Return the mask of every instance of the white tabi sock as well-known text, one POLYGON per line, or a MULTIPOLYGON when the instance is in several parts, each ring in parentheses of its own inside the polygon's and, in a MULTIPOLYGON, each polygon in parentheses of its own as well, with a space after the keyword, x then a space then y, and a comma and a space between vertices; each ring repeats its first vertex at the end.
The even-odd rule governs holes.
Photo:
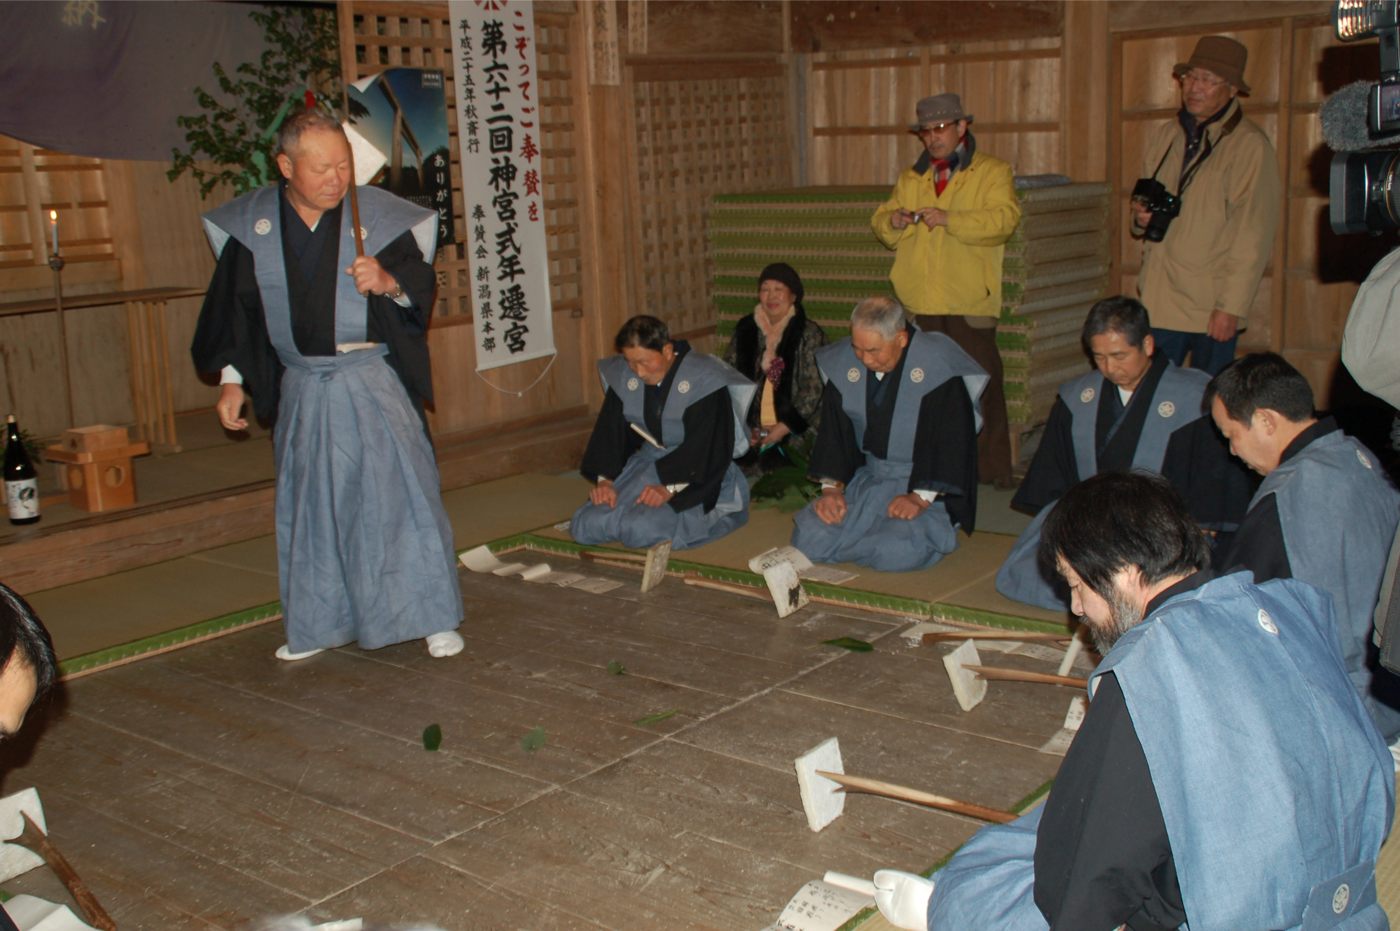
POLYGON ((285 661, 297 661, 309 658, 325 651, 319 648, 301 652, 292 652, 287 644, 284 644, 275 651, 276 658, 285 661))
POLYGON ((454 630, 449 630, 428 635, 425 639, 430 655, 439 658, 452 656, 461 652, 465 646, 463 638, 454 630))

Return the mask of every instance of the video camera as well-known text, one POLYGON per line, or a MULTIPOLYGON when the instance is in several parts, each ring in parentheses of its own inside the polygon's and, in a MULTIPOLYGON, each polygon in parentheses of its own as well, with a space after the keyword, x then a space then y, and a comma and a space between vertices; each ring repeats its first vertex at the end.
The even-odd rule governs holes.
POLYGON ((1338 0, 1333 12, 1333 24, 1338 40, 1345 42, 1378 36, 1381 80, 1369 85, 1362 81, 1342 89, 1324 103, 1321 114, 1324 136, 1334 152, 1329 178, 1330 224, 1335 233, 1379 232, 1400 229, 1400 150, 1381 147, 1393 144, 1400 133, 1400 0, 1338 0))

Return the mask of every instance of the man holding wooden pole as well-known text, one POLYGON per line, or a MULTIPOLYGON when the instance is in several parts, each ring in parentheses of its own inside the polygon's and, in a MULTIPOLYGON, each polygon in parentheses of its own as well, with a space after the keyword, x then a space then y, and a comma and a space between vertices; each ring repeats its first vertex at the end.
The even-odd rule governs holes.
POLYGON ((454 656, 465 645, 456 630, 463 616, 451 527, 442 506, 438 472, 421 407, 432 394, 426 334, 436 286, 432 263, 437 215, 373 187, 354 188, 350 145, 338 122, 324 113, 310 109, 288 119, 279 130, 278 166, 284 180, 236 199, 204 216, 205 229, 218 259, 191 348, 197 370, 222 375, 217 412, 223 427, 234 432, 247 427, 242 411, 249 392, 258 417, 276 421, 274 437, 277 468, 276 519, 280 589, 287 641, 275 654, 293 662, 351 642, 370 649, 422 638, 432 656, 454 656))
POLYGON ((1374 863, 1393 816, 1393 762, 1346 675, 1333 630, 1331 601, 1323 592, 1292 579, 1255 585, 1245 572, 1215 578, 1203 535, 1175 492, 1159 477, 1111 472, 1086 480, 1066 493, 1045 524, 1041 540, 1070 588, 1073 610, 1089 626, 1105 658, 1090 679, 1091 705, 1043 806, 1009 824, 983 828, 931 880, 887 869, 875 874, 877 904, 899 927, 939 929, 1145 929, 1386 928, 1375 894, 1374 863))

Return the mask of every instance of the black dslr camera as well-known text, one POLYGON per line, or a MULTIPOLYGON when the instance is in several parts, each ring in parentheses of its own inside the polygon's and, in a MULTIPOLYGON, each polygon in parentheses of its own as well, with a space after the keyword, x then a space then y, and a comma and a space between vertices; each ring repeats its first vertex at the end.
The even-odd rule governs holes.
POLYGON ((1152 242, 1161 242, 1165 236, 1171 222, 1179 215, 1181 203, 1180 197, 1168 191, 1162 183, 1154 178, 1139 178, 1136 183, 1131 196, 1133 200, 1152 212, 1152 216, 1144 231, 1144 238, 1152 242))

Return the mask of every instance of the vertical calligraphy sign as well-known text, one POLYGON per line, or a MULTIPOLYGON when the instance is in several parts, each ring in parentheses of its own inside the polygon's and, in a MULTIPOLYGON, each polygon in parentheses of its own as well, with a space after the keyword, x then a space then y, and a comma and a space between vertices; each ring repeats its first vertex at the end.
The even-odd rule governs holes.
POLYGON ((449 0, 456 59, 455 87, 467 250, 471 280, 478 371, 554 354, 547 242, 543 213, 540 114, 532 4, 518 0, 449 0))

